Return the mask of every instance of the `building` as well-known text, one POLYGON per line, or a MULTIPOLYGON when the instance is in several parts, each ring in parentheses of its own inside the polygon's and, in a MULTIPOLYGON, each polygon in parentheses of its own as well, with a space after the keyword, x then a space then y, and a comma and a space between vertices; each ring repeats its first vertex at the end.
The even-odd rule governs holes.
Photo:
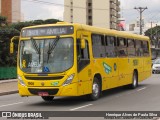
MULTIPOLYGON (((138 17, 137 20, 136 20, 130 24, 129 25, 129 30, 128 28, 129 32, 136 34, 140 34, 140 22, 138 21, 140 21, 138 17)), ((150 28, 151 28, 151 23, 147 23, 143 17, 142 22, 142 32, 144 35, 144 32, 150 28)), ((154 24, 153 22, 152 27, 156 26, 155 22, 154 24)))
POLYGON ((119 15, 120 9, 120 2, 117 0, 64 0, 64 21, 72 23, 79 23, 96 26, 99 27, 115 29, 118 29, 117 24, 118 22, 118 18, 120 18, 120 13, 119 15))
POLYGON ((7 18, 8 23, 11 23, 21 21, 21 0, 0 0, 0 10, 1 16, 6 16, 7 18))

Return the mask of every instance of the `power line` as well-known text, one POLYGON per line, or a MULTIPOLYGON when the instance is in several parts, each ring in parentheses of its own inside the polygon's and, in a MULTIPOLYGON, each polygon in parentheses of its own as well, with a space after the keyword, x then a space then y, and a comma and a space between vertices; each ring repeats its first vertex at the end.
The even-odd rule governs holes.
MULTIPOLYGON (((51 5, 63 7, 72 7, 70 5, 58 4, 59 3, 47 2, 39 0, 22 0, 28 2, 32 2, 42 4, 51 5)), ((73 7, 73 8, 86 9, 86 7, 74 6, 73 7)), ((110 10, 108 9, 96 8, 92 8, 92 9, 97 10, 110 10)))

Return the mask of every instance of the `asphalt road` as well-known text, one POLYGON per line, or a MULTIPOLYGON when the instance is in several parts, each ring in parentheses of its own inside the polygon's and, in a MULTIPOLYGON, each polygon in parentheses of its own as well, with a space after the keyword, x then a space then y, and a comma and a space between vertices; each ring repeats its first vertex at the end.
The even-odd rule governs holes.
MULTIPOLYGON (((96 101, 87 101, 85 97, 55 97, 54 101, 52 102, 45 102, 40 98, 42 97, 21 97, 17 94, 8 95, 2 96, 0 98, 0 111, 160 111, 160 74, 154 74, 148 79, 140 83, 138 87, 137 88, 132 90, 130 89, 123 88, 123 87, 105 91, 100 99, 96 101)), ((75 118, 73 118, 65 118, 65 120, 71 120, 75 118)), ((92 118, 92 120, 97 120, 98 118, 92 118)), ((62 118, 55 118, 58 119, 64 119, 62 118)))

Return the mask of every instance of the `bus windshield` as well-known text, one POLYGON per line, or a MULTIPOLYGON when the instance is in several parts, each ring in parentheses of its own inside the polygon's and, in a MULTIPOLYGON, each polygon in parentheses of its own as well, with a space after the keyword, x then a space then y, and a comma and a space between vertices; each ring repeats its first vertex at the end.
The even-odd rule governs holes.
POLYGON ((30 40, 24 40, 20 42, 20 67, 23 72, 30 73, 56 73, 63 72, 72 67, 73 65, 73 39, 71 38, 61 38, 49 39, 45 39, 35 40, 31 38, 30 40))

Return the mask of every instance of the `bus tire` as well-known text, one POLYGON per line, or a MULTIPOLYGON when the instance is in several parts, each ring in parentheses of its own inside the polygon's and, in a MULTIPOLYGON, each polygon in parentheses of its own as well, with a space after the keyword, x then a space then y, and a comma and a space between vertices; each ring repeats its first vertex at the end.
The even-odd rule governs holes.
POLYGON ((138 76, 136 71, 134 71, 132 79, 132 84, 130 86, 131 89, 135 89, 138 85, 138 76))
POLYGON ((44 101, 53 101, 54 97, 55 96, 41 96, 44 101))
POLYGON ((100 82, 97 77, 95 77, 92 85, 92 93, 88 95, 88 99, 93 101, 98 99, 100 97, 101 93, 101 89, 100 82))

